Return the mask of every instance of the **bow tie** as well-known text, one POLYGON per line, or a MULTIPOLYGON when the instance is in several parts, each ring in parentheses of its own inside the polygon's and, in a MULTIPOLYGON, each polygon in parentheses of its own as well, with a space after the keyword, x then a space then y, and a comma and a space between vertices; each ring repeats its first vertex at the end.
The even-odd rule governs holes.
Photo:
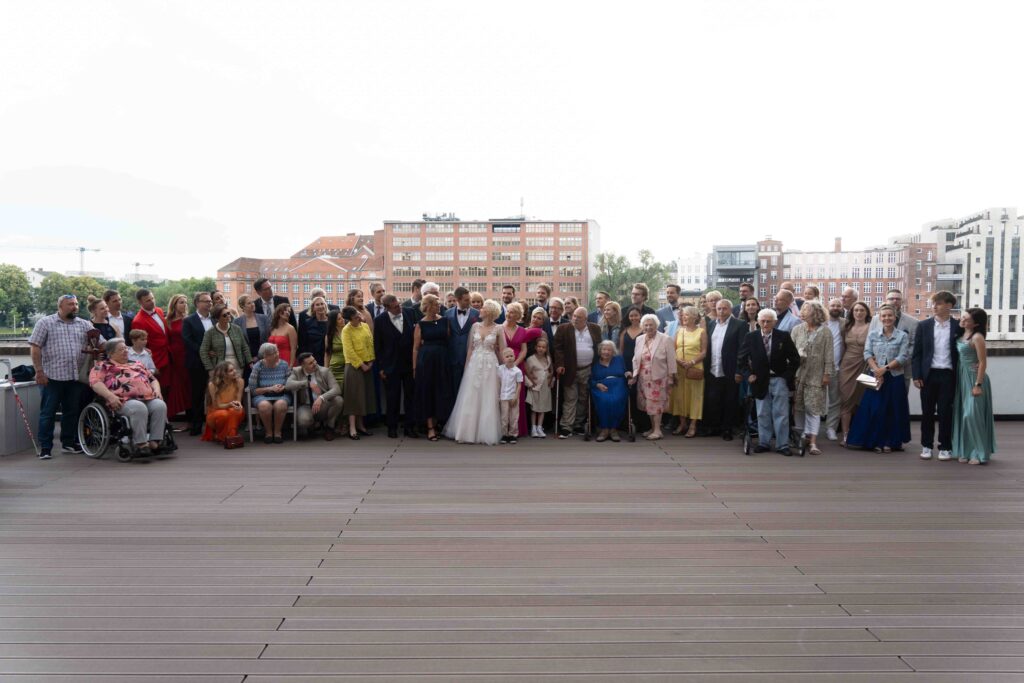
POLYGON ((468 310, 465 310, 459 309, 458 312, 459 315, 466 315, 468 314, 468 310))

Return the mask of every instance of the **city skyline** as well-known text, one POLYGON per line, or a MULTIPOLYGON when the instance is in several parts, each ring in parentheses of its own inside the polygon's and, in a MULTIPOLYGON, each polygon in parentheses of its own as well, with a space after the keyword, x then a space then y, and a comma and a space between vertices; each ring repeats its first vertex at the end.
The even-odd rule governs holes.
POLYGON ((1017 159, 1024 133, 1017 124, 1016 41, 987 40, 983 49, 944 49, 968 35, 994 37, 998 27, 1020 25, 1024 8, 1004 3, 975 3, 968 13, 955 3, 696 2, 623 12, 619 3, 521 3, 513 13, 472 2, 318 4, 298 8, 278 2, 171 4, 115 1, 6 3, 0 14, 0 127, 0 251, 18 266, 76 270, 76 252, 26 252, 26 246, 95 247, 103 251, 86 256, 86 269, 125 274, 137 260, 164 277, 210 274, 242 251, 261 258, 283 257, 270 246, 283 238, 366 232, 386 219, 452 210, 465 220, 517 215, 591 218, 602 224, 604 250, 632 256, 636 244, 653 245, 661 258, 710 249, 714 242, 774 238, 823 250, 834 236, 878 244, 929 219, 1016 198, 1024 176, 1017 159))

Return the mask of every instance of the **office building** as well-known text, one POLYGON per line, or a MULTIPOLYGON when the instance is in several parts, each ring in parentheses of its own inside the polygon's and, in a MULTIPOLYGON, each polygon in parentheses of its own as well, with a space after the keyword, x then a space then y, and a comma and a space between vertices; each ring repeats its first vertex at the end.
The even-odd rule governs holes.
POLYGON ((745 245, 715 245, 708 259, 707 272, 708 276, 707 287, 737 290, 742 282, 753 282, 757 273, 758 253, 758 247, 755 243, 745 245))

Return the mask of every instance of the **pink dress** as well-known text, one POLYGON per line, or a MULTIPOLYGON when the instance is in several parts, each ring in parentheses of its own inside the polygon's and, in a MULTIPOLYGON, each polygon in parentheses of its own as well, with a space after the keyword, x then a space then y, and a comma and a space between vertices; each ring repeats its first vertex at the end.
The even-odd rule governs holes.
MULTIPOLYGON (((507 346, 518 356, 528 343, 545 334, 542 328, 529 328, 517 327, 515 334, 510 338, 508 334, 507 325, 501 325, 507 346)), ((524 383, 521 387, 519 405, 519 436, 526 437, 529 433, 529 427, 526 408, 526 388, 524 383)), ((525 374, 525 359, 517 366, 525 374)))
POLYGON ((664 412, 669 396, 667 389, 667 378, 653 380, 651 370, 652 358, 650 347, 645 341, 642 351, 639 373, 639 382, 641 386, 638 392, 637 404, 639 409, 645 411, 649 416, 664 412))

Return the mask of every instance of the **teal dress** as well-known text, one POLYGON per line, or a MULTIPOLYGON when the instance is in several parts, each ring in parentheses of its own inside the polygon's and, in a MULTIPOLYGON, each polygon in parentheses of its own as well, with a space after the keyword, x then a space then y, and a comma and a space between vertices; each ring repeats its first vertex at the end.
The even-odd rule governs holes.
POLYGON ((962 459, 975 459, 983 463, 996 451, 991 386, 988 376, 984 376, 981 396, 972 396, 972 390, 975 384, 979 359, 974 347, 962 339, 958 339, 956 344, 959 357, 956 400, 954 410, 952 453, 956 457, 962 459))

